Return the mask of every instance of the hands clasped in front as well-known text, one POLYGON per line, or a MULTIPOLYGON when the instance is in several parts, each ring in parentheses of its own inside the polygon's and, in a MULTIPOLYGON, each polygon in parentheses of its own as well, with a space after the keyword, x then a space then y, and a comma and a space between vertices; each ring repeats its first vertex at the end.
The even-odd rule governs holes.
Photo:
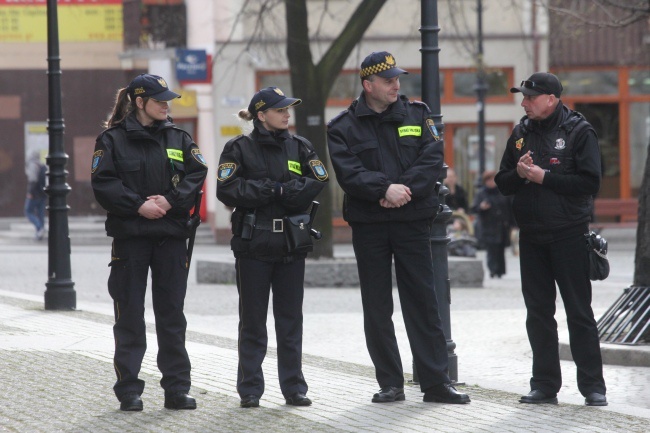
POLYGON ((171 206, 165 197, 161 195, 155 195, 153 196, 149 196, 145 202, 141 206, 138 210, 138 213, 142 216, 148 219, 158 219, 164 217, 169 209, 171 209, 171 206))
POLYGON ((379 200, 380 205, 385 208, 398 208, 410 202, 411 198, 411 192, 410 188, 402 184, 391 184, 388 188, 386 192, 385 197, 379 200))

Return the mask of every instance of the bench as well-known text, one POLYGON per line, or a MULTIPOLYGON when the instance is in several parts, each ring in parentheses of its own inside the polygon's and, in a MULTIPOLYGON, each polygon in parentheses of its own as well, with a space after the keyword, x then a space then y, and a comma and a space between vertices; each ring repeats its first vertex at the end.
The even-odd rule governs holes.
POLYGON ((638 215, 638 201, 636 198, 622 199, 606 199, 596 199, 594 202, 594 211, 596 222, 601 222, 601 217, 614 218, 614 222, 632 222, 637 221, 638 215))

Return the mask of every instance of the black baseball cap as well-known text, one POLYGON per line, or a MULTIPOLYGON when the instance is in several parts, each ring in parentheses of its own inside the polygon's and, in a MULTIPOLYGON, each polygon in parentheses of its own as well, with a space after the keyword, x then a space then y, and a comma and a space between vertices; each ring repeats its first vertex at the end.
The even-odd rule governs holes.
POLYGON ((546 72, 537 72, 532 75, 526 80, 521 82, 519 87, 512 87, 510 90, 511 93, 516 93, 520 92, 525 95, 530 96, 540 95, 543 94, 554 95, 559 98, 563 89, 561 82, 556 75, 546 72))
POLYGON ((374 74, 384 78, 391 78, 401 74, 408 74, 407 71, 397 67, 395 59, 392 54, 385 51, 380 52, 373 52, 365 58, 361 64, 360 75, 362 79, 374 74))
POLYGON ((255 116, 257 112, 262 112, 272 108, 284 108, 300 104, 303 100, 285 96, 281 89, 274 87, 267 87, 257 92, 252 98, 248 107, 248 111, 255 116))
POLYGON ((180 98, 180 95, 170 90, 165 80, 160 76, 149 74, 141 74, 132 80, 127 89, 128 93, 133 101, 138 96, 145 98, 146 97, 150 97, 160 101, 169 101, 176 98, 180 98))

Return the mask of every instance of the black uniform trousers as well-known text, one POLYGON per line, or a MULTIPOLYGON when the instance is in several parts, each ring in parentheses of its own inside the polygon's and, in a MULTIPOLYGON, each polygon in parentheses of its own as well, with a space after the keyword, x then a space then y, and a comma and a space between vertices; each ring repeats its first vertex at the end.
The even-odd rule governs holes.
POLYGON ((391 265, 394 258, 398 290, 405 326, 422 392, 433 386, 450 381, 448 374, 448 357, 446 340, 439 315, 434 285, 434 277, 430 241, 430 219, 406 222, 351 223, 353 243, 358 268, 364 317, 364 328, 367 346, 376 371, 376 377, 381 389, 388 386, 403 387, 404 382, 403 369, 392 319, 393 307, 391 265))
POLYGON ((187 323, 183 311, 187 285, 187 247, 184 239, 166 238, 140 238, 114 239, 112 253, 111 270, 108 282, 109 292, 114 301, 115 324, 113 328, 115 344, 114 366, 118 379, 113 388, 118 399, 128 392, 143 393, 144 383, 138 376, 147 345, 144 315, 144 306, 149 267, 151 269, 152 299, 158 345, 157 364, 162 376, 160 383, 167 394, 178 391, 188 392, 190 388, 190 361, 185 346, 185 338, 187 323))
POLYGON ((304 279, 305 259, 297 259, 288 263, 263 261, 251 258, 236 258, 237 285, 239 294, 239 327, 238 348, 239 362, 237 380, 237 389, 240 396, 254 395, 260 398, 264 392, 264 378, 262 366, 267 350, 268 337, 266 324, 271 287, 273 292, 273 309, 277 346, 278 375, 281 390, 285 398, 299 392, 306 395, 308 388, 302 372, 302 351, 304 279))
POLYGON ((557 322, 554 317, 556 310, 556 281, 565 307, 569 332, 571 352, 577 368, 577 382, 579 391, 584 395, 594 392, 605 394, 606 389, 603 374, 602 361, 597 326, 591 306, 592 296, 592 289, 588 274, 588 255, 583 234, 577 233, 568 238, 549 243, 535 243, 528 241, 525 235, 520 238, 520 261, 523 296, 527 310, 526 327, 533 354, 533 365, 530 383, 531 389, 537 389, 549 395, 557 393, 561 389, 562 381, 559 356, 557 322))

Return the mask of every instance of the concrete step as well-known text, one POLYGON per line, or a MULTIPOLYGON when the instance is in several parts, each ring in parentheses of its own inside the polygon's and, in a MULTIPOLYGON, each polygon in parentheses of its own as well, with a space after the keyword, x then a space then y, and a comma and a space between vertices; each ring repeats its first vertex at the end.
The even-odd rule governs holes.
MULTIPOLYGON (((68 229, 71 245, 81 245, 110 244, 112 239, 106 236, 104 224, 105 217, 101 216, 74 217, 68 217, 68 229)), ((49 231, 49 222, 46 217, 46 231, 45 238, 39 242, 35 238, 35 227, 24 218, 0 218, 0 242, 5 243, 28 244, 26 243, 46 242, 49 231)), ((211 229, 208 224, 204 223, 198 226, 195 244, 212 244, 216 243, 214 236, 211 229)))

